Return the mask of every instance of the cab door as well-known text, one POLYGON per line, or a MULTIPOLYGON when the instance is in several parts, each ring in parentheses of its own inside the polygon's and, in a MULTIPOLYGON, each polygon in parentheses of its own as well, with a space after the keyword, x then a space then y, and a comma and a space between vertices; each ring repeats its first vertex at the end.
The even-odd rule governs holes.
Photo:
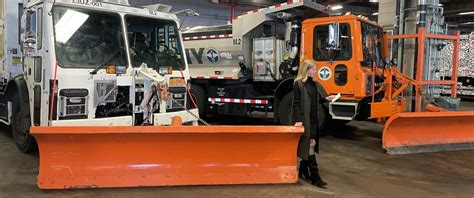
POLYGON ((303 25, 304 47, 303 59, 307 61, 307 59, 316 61, 318 67, 314 79, 322 85, 328 95, 340 93, 343 95, 354 95, 354 76, 350 75, 355 68, 353 67, 355 58, 353 51, 354 41, 353 32, 355 32, 350 20, 343 21, 331 22, 332 21, 314 23, 310 23, 303 25), (331 25, 338 25, 339 45, 331 47, 330 38, 330 29, 331 25))
POLYGON ((45 47, 43 45, 43 20, 44 12, 43 5, 39 4, 31 8, 27 9, 22 18, 22 31, 21 35, 23 43, 22 48, 24 56, 23 65, 29 91, 30 103, 30 108, 32 125, 37 126, 41 125, 41 121, 47 119, 42 119, 42 115, 47 115, 47 108, 41 108, 43 99, 44 100, 42 92, 45 91, 45 85, 44 81, 45 75, 45 60, 43 59, 45 51, 45 47))

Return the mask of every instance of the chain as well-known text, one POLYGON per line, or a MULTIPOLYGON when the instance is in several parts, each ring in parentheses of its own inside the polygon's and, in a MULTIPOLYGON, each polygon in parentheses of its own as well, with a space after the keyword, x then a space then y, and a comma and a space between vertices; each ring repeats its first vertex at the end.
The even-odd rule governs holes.
POLYGON ((179 107, 184 109, 185 110, 194 117, 198 119, 198 121, 202 123, 207 126, 210 126, 210 124, 205 121, 185 107, 180 103, 171 97, 170 98, 173 103, 173 104, 177 104, 179 107))

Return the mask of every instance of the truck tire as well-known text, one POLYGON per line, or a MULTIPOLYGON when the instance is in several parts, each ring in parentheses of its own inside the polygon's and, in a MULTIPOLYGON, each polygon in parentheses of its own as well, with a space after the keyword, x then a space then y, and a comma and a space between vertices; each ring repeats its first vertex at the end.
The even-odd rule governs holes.
MULTIPOLYGON (((203 88, 199 86, 195 85, 192 85, 190 90, 191 92, 192 97, 194 97, 198 109, 200 118, 206 118, 207 116, 207 111, 206 113, 207 107, 207 102, 205 92, 203 88)), ((190 105, 193 106, 194 106, 194 104, 190 105)), ((192 103, 192 101, 189 102, 192 103)))
POLYGON ((292 106, 293 96, 293 91, 287 93, 282 99, 279 104, 278 111, 278 119, 281 125, 290 125, 290 115, 292 106))
POLYGON ((25 115, 22 113, 25 108, 29 108, 22 103, 18 94, 14 93, 10 100, 12 104, 12 116, 11 123, 12 135, 16 145, 19 150, 24 153, 29 152, 36 151, 37 149, 36 141, 34 139, 30 134, 30 128, 31 124, 30 115, 25 115))
MULTIPOLYGON (((290 125, 290 120, 293 97, 293 91, 291 91, 284 96, 280 102, 278 111, 278 115, 280 123, 280 124, 285 125, 290 125)), ((320 134, 321 135, 325 135, 325 128, 328 121, 328 113, 324 107, 323 104, 319 104, 319 110, 318 114, 319 118, 319 128, 321 129, 320 134)))

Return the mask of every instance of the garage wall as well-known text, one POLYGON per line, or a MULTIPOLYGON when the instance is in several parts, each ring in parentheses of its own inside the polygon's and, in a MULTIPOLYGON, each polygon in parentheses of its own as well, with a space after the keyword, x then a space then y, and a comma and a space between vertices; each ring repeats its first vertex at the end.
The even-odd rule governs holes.
MULTIPOLYGON (((214 25, 221 25, 226 24, 230 22, 231 14, 231 10, 230 6, 212 4, 207 0, 182 0, 178 1, 172 0, 129 0, 129 3, 134 6, 139 6, 153 4, 164 4, 173 5, 172 12, 183 10, 189 8, 193 9, 201 15, 198 17, 187 17, 183 24, 183 27, 205 26, 214 25)), ((249 7, 239 7, 235 13, 238 14, 248 10, 252 10, 255 8, 249 7)), ((183 14, 180 14, 180 19, 183 14)))
POLYGON ((397 1, 395 0, 379 0, 379 6, 378 23, 382 25, 383 26, 385 30, 393 30, 394 27, 394 23, 397 10, 397 1))

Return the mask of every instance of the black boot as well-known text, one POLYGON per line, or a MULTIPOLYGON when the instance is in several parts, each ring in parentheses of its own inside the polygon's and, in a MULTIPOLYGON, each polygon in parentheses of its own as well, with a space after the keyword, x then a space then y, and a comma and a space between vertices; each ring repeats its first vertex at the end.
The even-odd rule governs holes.
POLYGON ((318 167, 316 160, 316 159, 315 155, 310 155, 308 158, 309 167, 311 175, 311 180, 312 184, 317 186, 319 187, 323 187, 327 185, 327 183, 322 180, 319 174, 318 167))
POLYGON ((299 177, 305 179, 310 180, 310 176, 308 168, 308 161, 303 159, 300 161, 299 172, 299 177))

